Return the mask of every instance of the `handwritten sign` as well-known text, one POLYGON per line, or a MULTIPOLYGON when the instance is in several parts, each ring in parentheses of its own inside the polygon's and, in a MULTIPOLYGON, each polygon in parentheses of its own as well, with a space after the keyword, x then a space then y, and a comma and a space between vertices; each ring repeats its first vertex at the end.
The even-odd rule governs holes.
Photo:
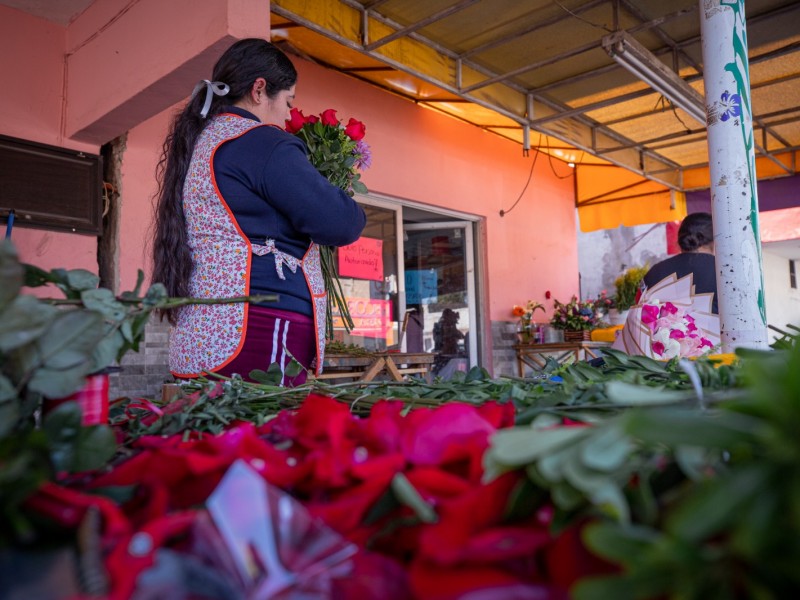
MULTIPOLYGON (((387 338, 393 325, 392 318, 392 302, 387 300, 352 297, 348 297, 347 302, 351 317, 355 326, 350 335, 377 338, 387 338)), ((334 327, 340 329, 345 328, 340 316, 334 312, 334 327)))
POLYGON ((437 284, 437 273, 432 269, 427 270, 405 270, 405 277, 406 299, 407 304, 428 304, 436 301, 438 293, 437 284))
POLYGON ((384 272, 382 250, 383 240, 362 237, 352 244, 339 248, 338 255, 338 269, 340 276, 351 277, 378 281, 382 281, 384 272))

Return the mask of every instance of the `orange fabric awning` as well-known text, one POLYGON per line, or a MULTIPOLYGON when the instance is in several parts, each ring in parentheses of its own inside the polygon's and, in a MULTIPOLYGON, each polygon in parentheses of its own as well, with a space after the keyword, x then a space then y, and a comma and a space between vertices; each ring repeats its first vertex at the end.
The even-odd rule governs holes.
POLYGON ((576 169, 576 202, 581 230, 585 232, 626 226, 682 220, 687 215, 685 195, 630 171, 615 166, 578 165, 576 169))

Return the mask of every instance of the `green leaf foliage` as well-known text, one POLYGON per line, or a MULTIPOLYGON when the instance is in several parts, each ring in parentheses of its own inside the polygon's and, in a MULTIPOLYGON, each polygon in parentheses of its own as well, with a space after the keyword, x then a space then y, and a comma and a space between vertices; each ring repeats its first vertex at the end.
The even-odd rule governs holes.
POLYGON ((2 286, 0 286, 0 311, 9 302, 16 297, 22 286, 23 282, 24 270, 18 261, 16 251, 11 243, 4 239, 0 244, 0 281, 2 281, 2 286))
POLYGON ((113 432, 109 426, 97 426, 85 427, 81 425, 81 411, 77 402, 66 402, 58 406, 45 416, 43 423, 43 430, 48 436, 51 458, 57 471, 81 472, 100 468, 112 458, 116 450, 116 440, 113 432))

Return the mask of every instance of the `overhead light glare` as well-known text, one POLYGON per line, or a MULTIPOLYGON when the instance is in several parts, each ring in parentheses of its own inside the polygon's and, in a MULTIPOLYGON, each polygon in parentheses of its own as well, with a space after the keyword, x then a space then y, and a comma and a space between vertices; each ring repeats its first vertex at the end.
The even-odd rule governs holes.
POLYGON ((683 79, 625 31, 619 31, 602 37, 602 46, 609 56, 621 66, 661 94, 673 104, 683 110, 693 118, 706 126, 706 107, 702 95, 686 83, 683 79))

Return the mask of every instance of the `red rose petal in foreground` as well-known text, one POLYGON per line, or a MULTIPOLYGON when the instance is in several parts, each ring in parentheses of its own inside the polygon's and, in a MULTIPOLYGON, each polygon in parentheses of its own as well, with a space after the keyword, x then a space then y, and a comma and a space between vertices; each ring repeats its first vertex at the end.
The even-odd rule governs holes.
MULTIPOLYGON (((488 438, 497 428, 496 423, 506 422, 502 415, 504 409, 498 412, 493 409, 485 409, 487 418, 483 416, 483 411, 470 404, 450 403, 432 410, 420 409, 412 412, 406 417, 407 423, 401 438, 403 451, 409 461, 421 465, 438 465, 444 462, 470 457, 473 449, 482 453, 488 445, 488 438)), ((514 408, 508 405, 512 412, 514 408)))

